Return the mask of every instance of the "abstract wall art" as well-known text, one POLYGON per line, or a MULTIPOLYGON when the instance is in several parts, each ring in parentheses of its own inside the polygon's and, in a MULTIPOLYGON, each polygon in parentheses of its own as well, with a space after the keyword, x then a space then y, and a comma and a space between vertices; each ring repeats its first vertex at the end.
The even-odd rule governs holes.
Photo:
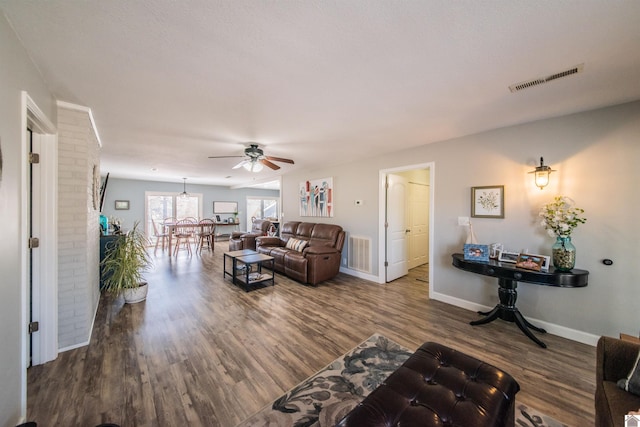
POLYGON ((333 183, 332 177, 313 180, 301 181, 299 190, 300 216, 325 217, 334 217, 334 207, 333 202, 334 198, 333 183))

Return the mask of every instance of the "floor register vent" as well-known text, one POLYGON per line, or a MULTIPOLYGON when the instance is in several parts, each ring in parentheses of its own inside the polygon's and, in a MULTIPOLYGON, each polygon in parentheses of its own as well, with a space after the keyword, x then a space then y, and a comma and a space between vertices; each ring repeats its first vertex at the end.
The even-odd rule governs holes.
POLYGON ((546 83, 561 78, 576 74, 582 72, 585 64, 580 64, 576 66, 566 70, 553 74, 546 77, 538 78, 522 82, 509 86, 510 92, 515 92, 546 83))
POLYGON ((371 238, 356 236, 349 236, 348 241, 348 267, 351 269, 367 273, 371 273, 371 266, 372 262, 371 255, 371 238))

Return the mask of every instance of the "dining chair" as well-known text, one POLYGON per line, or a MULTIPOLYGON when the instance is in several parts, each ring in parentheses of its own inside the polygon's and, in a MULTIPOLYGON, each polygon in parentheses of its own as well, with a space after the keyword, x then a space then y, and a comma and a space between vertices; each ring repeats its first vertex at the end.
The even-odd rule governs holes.
MULTIPOLYGON (((193 245, 197 245, 196 227, 195 229, 195 227, 191 229, 191 240, 193 245)), ((189 223, 194 224, 198 224, 199 220, 195 217, 184 217, 183 220, 189 221, 189 223)))
MULTIPOLYGON (((169 239, 169 243, 171 243, 173 238, 175 237, 175 228, 171 228, 170 226, 174 226, 177 222, 177 218, 175 217, 167 217, 163 220, 162 224, 163 232, 167 233, 169 239)), ((168 247, 169 253, 173 252, 172 251, 171 245, 168 247)))
POLYGON ((164 225, 161 231, 155 221, 155 220, 152 219, 152 223, 153 227, 154 235, 156 241, 154 251, 155 254, 160 243, 161 241, 162 245, 162 248, 163 252, 164 252, 167 241, 168 243, 168 239, 169 233, 164 229, 164 225))
POLYGON ((192 254, 191 245, 191 240, 193 232, 193 222, 188 220, 181 220, 177 221, 175 229, 174 237, 176 242, 174 246, 174 256, 177 256, 178 252, 182 245, 188 252, 190 256, 192 254))
POLYGON ((198 239, 197 246, 197 251, 201 252, 206 243, 207 248, 212 251, 214 250, 214 242, 215 222, 211 219, 204 219, 198 222, 201 224, 201 228, 197 231, 196 235, 198 239))

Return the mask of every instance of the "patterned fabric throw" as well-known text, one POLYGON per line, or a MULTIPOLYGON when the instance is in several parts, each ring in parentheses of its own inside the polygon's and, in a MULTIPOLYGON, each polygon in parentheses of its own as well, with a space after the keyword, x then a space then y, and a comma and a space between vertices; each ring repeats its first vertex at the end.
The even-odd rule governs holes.
POLYGON ((309 243, 305 240, 298 239, 292 238, 291 238, 287 241, 286 246, 286 248, 294 250, 300 252, 302 252, 307 245, 309 243))

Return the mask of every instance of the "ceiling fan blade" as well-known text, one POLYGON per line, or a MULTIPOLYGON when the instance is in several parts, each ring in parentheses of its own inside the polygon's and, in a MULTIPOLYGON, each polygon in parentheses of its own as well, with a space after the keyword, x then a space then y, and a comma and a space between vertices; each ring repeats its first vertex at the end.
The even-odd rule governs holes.
POLYGON ((237 155, 235 156, 209 156, 208 158, 214 159, 217 158, 237 158, 246 157, 241 155, 237 155))
POLYGON ((250 162, 251 161, 246 159, 242 161, 233 167, 232 169, 237 169, 250 162))
POLYGON ((283 162, 285 163, 294 164, 294 161, 290 159, 275 157, 269 156, 265 156, 266 159, 273 161, 283 162))
POLYGON ((277 165, 271 162, 265 158, 259 160, 264 165, 274 170, 277 170, 281 168, 277 165))

